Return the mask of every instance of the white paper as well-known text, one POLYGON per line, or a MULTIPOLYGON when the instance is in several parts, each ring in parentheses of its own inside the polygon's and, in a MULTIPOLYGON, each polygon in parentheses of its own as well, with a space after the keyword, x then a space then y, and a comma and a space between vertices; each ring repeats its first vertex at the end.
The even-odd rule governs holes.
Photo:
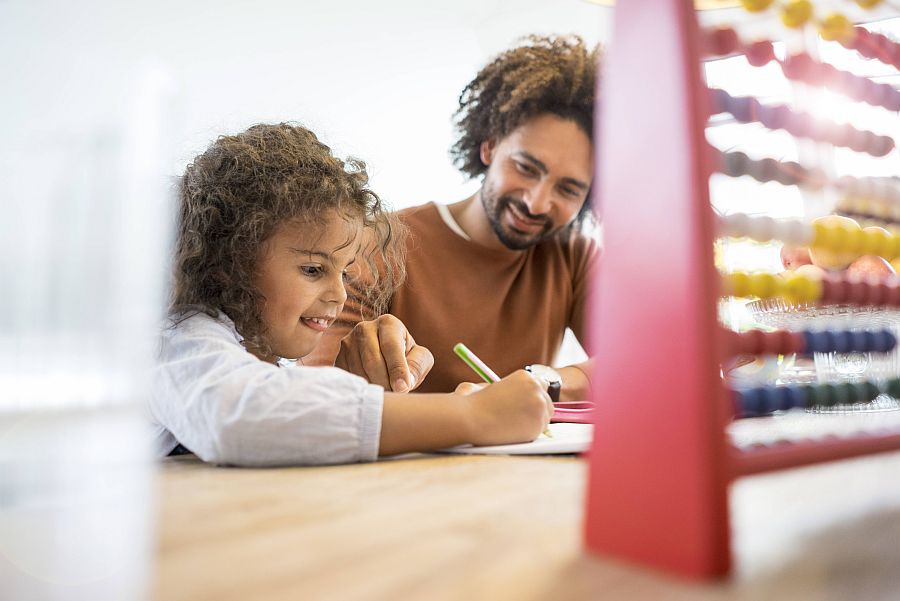
POLYGON ((564 423, 554 423, 549 426, 553 438, 541 435, 534 441, 527 443, 476 447, 469 445, 459 446, 441 450, 440 453, 467 454, 497 454, 520 455, 565 454, 579 453, 587 451, 592 441, 593 429, 592 424, 564 423))

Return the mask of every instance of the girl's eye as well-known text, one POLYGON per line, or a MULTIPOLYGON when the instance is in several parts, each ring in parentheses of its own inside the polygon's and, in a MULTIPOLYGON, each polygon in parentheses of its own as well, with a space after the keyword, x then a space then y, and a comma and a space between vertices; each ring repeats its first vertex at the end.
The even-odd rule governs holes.
POLYGON ((312 277, 316 277, 322 274, 322 268, 318 266, 301 266, 300 270, 304 275, 312 277))

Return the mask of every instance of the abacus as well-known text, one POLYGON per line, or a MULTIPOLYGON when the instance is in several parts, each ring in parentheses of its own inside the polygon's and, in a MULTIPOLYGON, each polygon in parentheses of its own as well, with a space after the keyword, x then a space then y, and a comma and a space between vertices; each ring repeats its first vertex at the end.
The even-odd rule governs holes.
MULTIPOLYGON (((727 575, 731 567, 728 485, 741 476, 900 449, 900 430, 741 448, 729 442, 725 427, 735 418, 765 415, 786 408, 867 402, 882 392, 900 395, 900 380, 794 386, 761 386, 733 392, 722 380, 721 365, 736 353, 889 351, 898 344, 895 335, 885 331, 750 332, 738 335, 719 326, 716 308, 721 295, 780 297, 796 302, 900 306, 900 286, 897 282, 830 276, 822 279, 749 273, 718 274, 714 264, 713 243, 720 236, 738 236, 890 257, 900 257, 900 235, 860 231, 833 225, 733 215, 716 219, 710 204, 709 178, 715 172, 808 189, 834 191, 858 213, 900 220, 900 182, 889 178, 833 177, 821 169, 798 162, 751 158, 742 152, 721 152, 708 144, 703 131, 712 113, 729 112, 738 122, 755 121, 797 136, 878 156, 896 152, 894 141, 888 137, 706 87, 701 76, 701 58, 741 52, 753 66, 777 62, 787 79, 837 89, 850 98, 892 111, 900 111, 900 91, 836 68, 800 51, 779 59, 768 40, 744 40, 731 28, 701 31, 688 0, 647 0, 616 4, 613 41, 605 57, 598 98, 597 194, 593 202, 604 226, 604 255, 595 278, 590 345, 596 360, 592 393, 597 409, 590 465, 585 534, 589 549, 695 577, 727 575)), ((771 0, 742 0, 746 10, 778 10, 785 27, 807 29, 870 58, 900 67, 900 45, 883 36, 868 32, 838 13, 819 15, 808 0, 793 0, 774 5, 771 0)), ((858 0, 860 6, 877 4, 877 0, 858 0)))

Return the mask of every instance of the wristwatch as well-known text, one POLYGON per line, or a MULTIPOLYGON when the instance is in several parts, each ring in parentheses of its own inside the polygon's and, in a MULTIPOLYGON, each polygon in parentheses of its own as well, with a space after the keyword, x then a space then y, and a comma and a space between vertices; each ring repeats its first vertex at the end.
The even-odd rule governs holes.
POLYGON ((556 370, 549 366, 538 364, 532 364, 525 367, 527 371, 548 384, 547 392, 553 402, 558 402, 560 397, 561 387, 561 376, 556 370))

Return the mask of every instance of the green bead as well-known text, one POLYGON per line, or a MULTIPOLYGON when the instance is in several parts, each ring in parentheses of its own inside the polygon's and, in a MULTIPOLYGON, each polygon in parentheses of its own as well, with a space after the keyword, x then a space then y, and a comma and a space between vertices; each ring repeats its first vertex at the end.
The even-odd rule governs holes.
POLYGON ((835 385, 830 383, 827 383, 820 385, 819 390, 818 404, 824 407, 829 407, 835 405, 836 403, 837 394, 835 385))
POLYGON ((836 404, 850 404, 856 401, 856 393, 853 384, 849 382, 846 382, 835 385, 835 392, 836 404))

